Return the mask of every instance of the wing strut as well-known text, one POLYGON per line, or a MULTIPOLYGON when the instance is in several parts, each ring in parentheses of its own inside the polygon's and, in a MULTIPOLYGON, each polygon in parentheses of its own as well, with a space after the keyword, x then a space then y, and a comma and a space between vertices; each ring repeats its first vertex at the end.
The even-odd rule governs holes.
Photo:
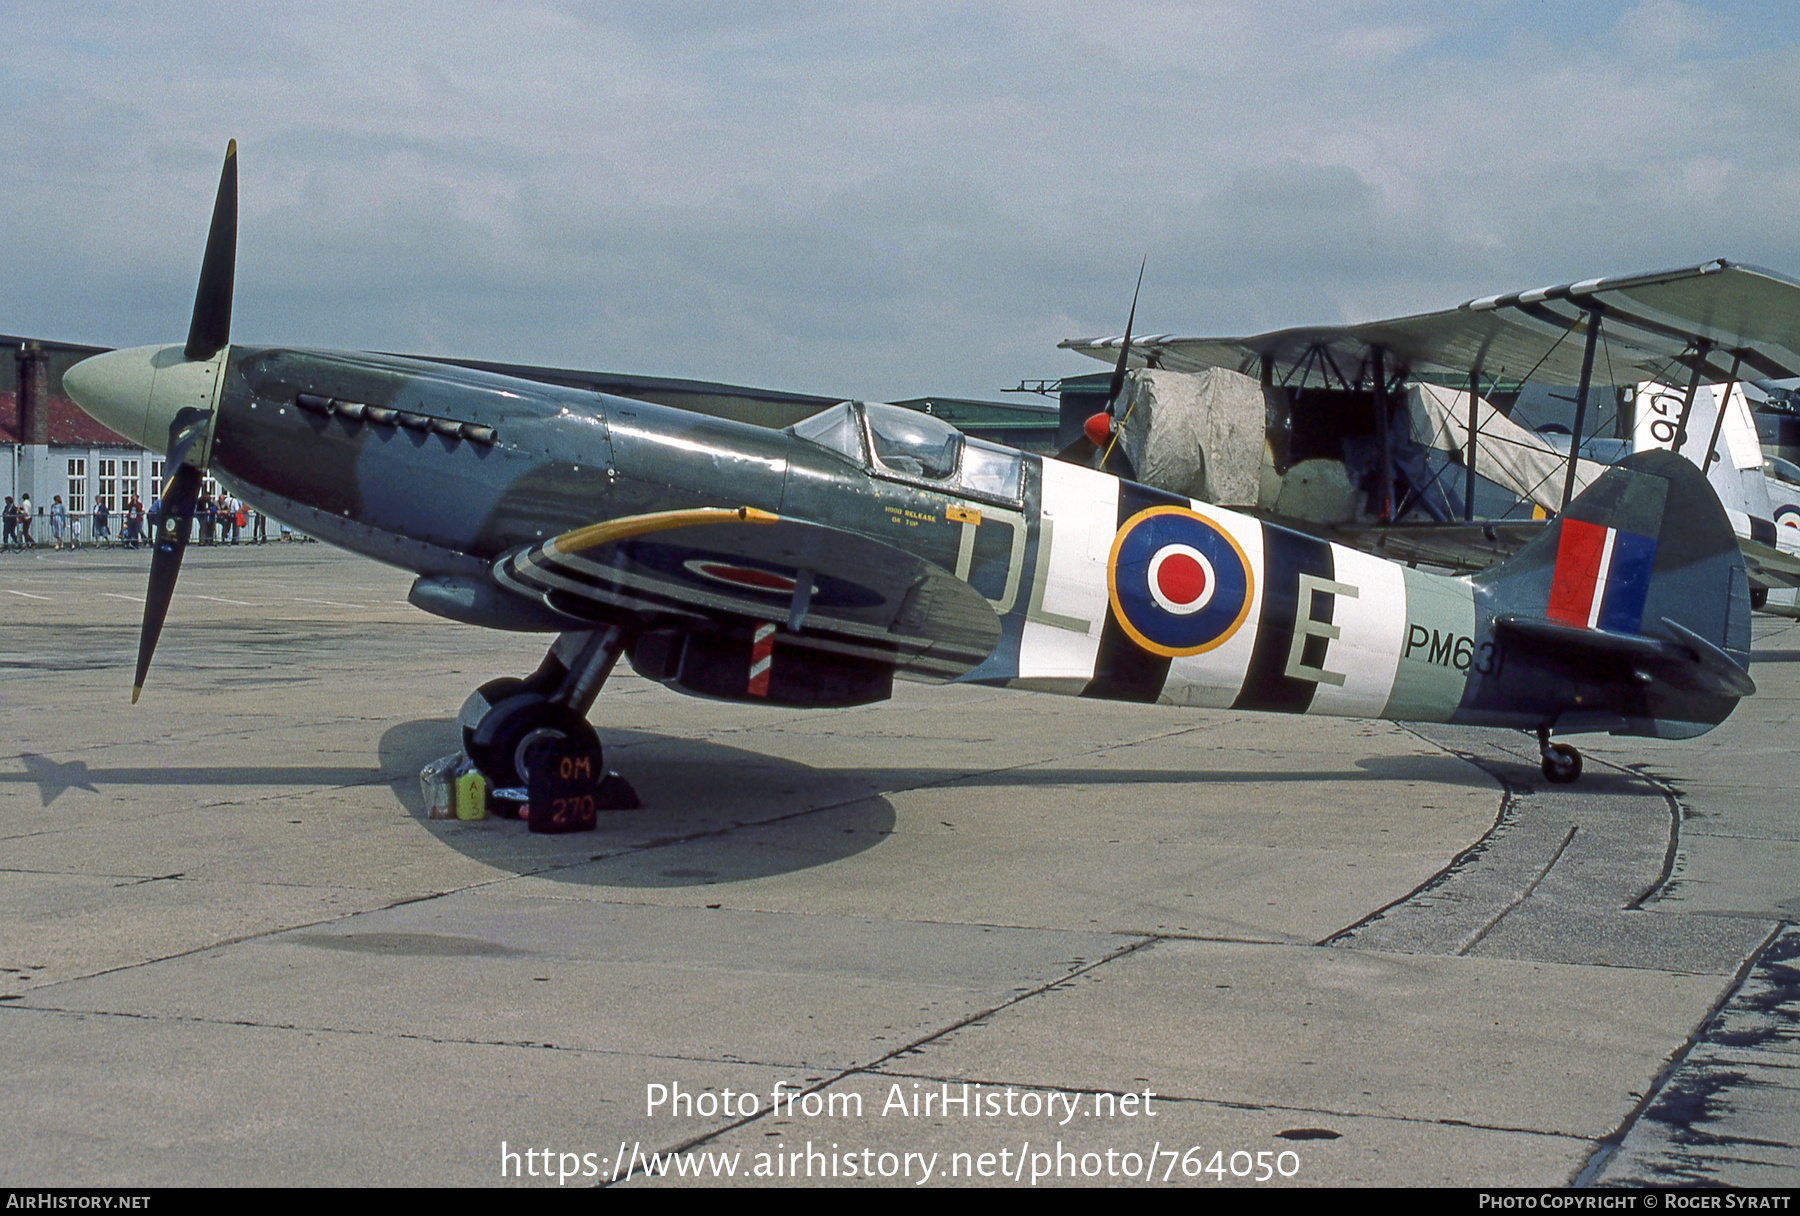
POLYGON ((1479 420, 1478 413, 1480 370, 1478 362, 1470 371, 1469 388, 1470 396, 1467 439, 1465 446, 1466 469, 1465 482, 1465 501, 1464 516, 1465 522, 1473 522, 1476 469, 1476 449, 1479 420))
POLYGON ((1712 462, 1716 457, 1716 448, 1721 432, 1730 395, 1737 379, 1741 364, 1741 356, 1736 356, 1729 377, 1726 381, 1721 394, 1716 399, 1715 421, 1705 458, 1701 466, 1703 475, 1707 472, 1712 462))
POLYGON ((1390 437, 1391 423, 1386 385, 1385 350, 1377 344, 1371 350, 1376 416, 1377 437, 1381 459, 1380 470, 1382 478, 1382 517, 1385 522, 1393 522, 1396 514, 1394 471, 1390 437))
POLYGON ((1705 339, 1699 339, 1694 368, 1688 385, 1679 417, 1671 450, 1679 454, 1686 444, 1688 424, 1698 388, 1707 364, 1711 343, 1705 339))
POLYGON ((1559 513, 1566 510, 1574 495, 1580 448, 1597 345, 1601 327, 1601 312, 1596 306, 1586 313, 1588 329, 1585 347, 1564 492, 1559 513))

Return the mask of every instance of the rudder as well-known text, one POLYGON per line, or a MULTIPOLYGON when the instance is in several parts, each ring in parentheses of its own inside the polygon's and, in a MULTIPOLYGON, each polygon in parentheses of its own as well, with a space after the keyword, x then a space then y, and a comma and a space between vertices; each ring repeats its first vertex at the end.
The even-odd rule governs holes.
POLYGON ((1475 577, 1475 583, 1497 597, 1496 611, 1540 616, 1574 626, 1620 633, 1668 636, 1659 623, 1668 618, 1728 652, 1741 664, 1749 663, 1750 609, 1747 578, 1737 538, 1713 488, 1693 464, 1664 450, 1633 454, 1608 470, 1535 540, 1510 559, 1475 577))
POLYGON ((1556 665, 1538 670, 1590 681, 1552 711, 1559 728, 1673 736, 1697 733, 1720 721, 1755 687, 1748 674, 1751 640, 1749 586, 1739 542, 1712 486, 1692 463, 1667 451, 1643 451, 1610 468, 1537 538, 1510 559, 1473 578, 1481 614, 1492 620, 1496 634, 1556 665))

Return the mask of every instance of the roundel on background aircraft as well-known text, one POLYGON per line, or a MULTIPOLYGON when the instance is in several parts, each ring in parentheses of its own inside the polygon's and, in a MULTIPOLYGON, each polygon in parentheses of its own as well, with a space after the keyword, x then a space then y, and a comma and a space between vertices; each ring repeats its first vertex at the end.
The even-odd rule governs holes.
POLYGON ((1170 658, 1212 651, 1234 635, 1247 617, 1253 596, 1254 577, 1244 550, 1229 533, 1196 512, 1181 507, 1163 506, 1144 510, 1126 521, 1115 537, 1108 568, 1109 593, 1116 616, 1132 640, 1150 652, 1170 658))

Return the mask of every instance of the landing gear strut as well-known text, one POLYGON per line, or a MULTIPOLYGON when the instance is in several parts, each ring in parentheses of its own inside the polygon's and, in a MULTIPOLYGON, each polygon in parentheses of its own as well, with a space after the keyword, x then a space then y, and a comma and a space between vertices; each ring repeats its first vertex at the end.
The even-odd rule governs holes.
POLYGON ((1548 727, 1540 727, 1537 732, 1538 741, 1542 758, 1541 766, 1543 774, 1550 782, 1558 784, 1572 783, 1580 777, 1582 770, 1582 757, 1578 750, 1566 743, 1551 743, 1548 727))
POLYGON ((595 775, 604 774, 601 744, 585 717, 624 647, 623 631, 616 626, 589 631, 572 631, 561 634, 536 672, 524 679, 502 678, 485 683, 467 698, 459 714, 465 753, 495 788, 526 787, 530 778, 529 756, 542 742, 556 741, 561 755, 585 761, 595 775))

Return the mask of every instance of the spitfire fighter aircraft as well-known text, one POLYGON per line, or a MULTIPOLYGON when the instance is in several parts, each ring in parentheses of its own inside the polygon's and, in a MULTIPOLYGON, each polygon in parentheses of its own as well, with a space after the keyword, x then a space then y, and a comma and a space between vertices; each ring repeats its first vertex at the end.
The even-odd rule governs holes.
POLYGON ((890 697, 894 679, 956 680, 1098 698, 1192 706, 1464 723, 1535 731, 1550 780, 1575 780, 1581 756, 1551 735, 1589 731, 1671 738, 1702 734, 1755 690, 1749 674, 1750 614, 1743 561, 1719 501, 1692 464, 1661 451, 1634 456, 1607 472, 1516 557, 1472 578, 1440 577, 1109 474, 971 439, 932 416, 878 403, 843 402, 781 432, 593 392, 409 358, 229 343, 237 193, 235 143, 226 158, 187 342, 101 353, 68 371, 64 386, 82 407, 122 435, 169 452, 133 696, 142 688, 187 542, 204 470, 254 506, 345 548, 416 572, 412 603, 459 622, 558 635, 536 673, 483 684, 463 708, 465 750, 496 785, 522 784, 545 742, 598 763, 601 747, 586 713, 621 655, 642 675, 697 697, 797 707, 853 706, 890 697))

